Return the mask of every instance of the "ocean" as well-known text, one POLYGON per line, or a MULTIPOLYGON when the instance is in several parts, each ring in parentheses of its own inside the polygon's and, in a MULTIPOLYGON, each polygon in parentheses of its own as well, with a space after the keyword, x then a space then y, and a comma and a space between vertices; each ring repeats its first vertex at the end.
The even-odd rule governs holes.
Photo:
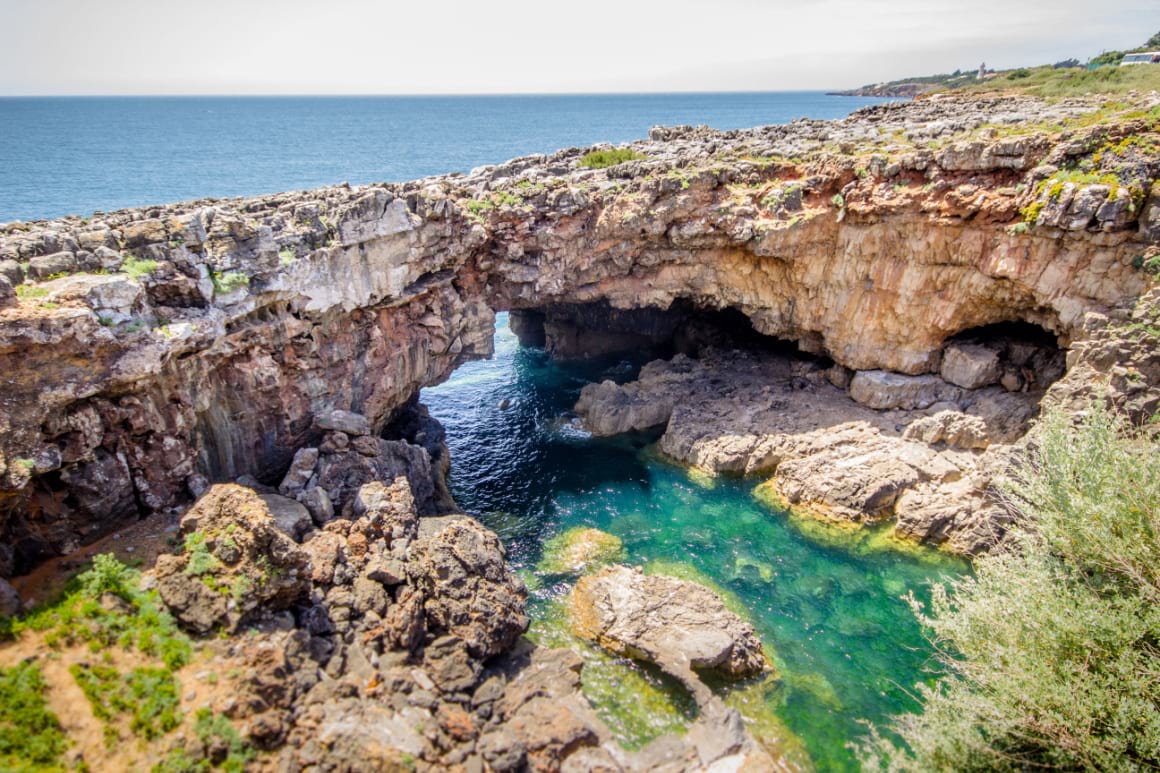
POLYGON ((880 99, 829 96, 818 92, 759 93, 383 97, 80 97, 0 98, 0 222, 49 218, 206 197, 230 197, 312 188, 346 181, 355 184, 409 179, 470 169, 524 155, 604 142, 617 143, 645 138, 651 125, 702 124, 727 129, 786 122, 799 117, 834 119, 880 99))

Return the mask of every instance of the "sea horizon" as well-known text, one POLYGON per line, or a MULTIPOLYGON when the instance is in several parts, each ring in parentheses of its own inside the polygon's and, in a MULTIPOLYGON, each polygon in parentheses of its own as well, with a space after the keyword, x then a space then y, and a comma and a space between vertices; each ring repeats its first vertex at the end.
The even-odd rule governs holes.
POLYGON ((244 197, 348 183, 397 182, 459 172, 520 157, 604 143, 619 144, 645 138, 655 125, 705 125, 724 130, 785 123, 797 118, 835 119, 887 99, 838 96, 820 91, 718 91, 714 92, 618 92, 585 94, 259 95, 16 95, 0 97, 0 133, 8 138, 0 150, 0 222, 32 221, 198 199, 244 197))

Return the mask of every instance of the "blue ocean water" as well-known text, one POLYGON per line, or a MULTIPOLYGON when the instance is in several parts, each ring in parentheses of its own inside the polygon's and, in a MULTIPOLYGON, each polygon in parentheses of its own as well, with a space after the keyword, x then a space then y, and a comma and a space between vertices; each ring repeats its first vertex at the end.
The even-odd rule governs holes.
POLYGON ((621 540, 626 564, 696 580, 715 588, 751 622, 772 653, 782 678, 717 687, 768 745, 821 771, 856 771, 859 765, 849 744, 865 736, 864 720, 886 729, 892 716, 917 709, 913 687, 933 680, 931 649, 904 597, 908 592, 929 601, 929 584, 964 572, 965 563, 933 550, 895 543, 882 531, 849 531, 795 518, 761 503, 753 494, 761 478, 708 478, 669 462, 655 449, 655 434, 593 439, 570 420, 570 412, 586 382, 633 379, 641 361, 617 360, 555 364, 542 349, 521 347, 499 314, 493 359, 464 365, 444 384, 423 390, 421 400, 446 429, 451 455, 451 487, 457 502, 497 532, 507 547, 509 560, 530 587, 531 637, 547 645, 573 647, 587 661, 582 675, 585 692, 622 743, 633 747, 685 725, 693 712, 683 691, 654 671, 627 660, 614 658, 568 633, 567 598, 575 579, 550 560, 552 545, 577 529, 596 528, 621 540))
POLYGON ((786 122, 799 117, 840 118, 857 108, 880 100, 794 92, 776 93, 415 97, 132 97, 0 98, 0 222, 46 218, 205 197, 226 197, 311 188, 346 181, 354 184, 406 180, 506 161, 512 157, 604 142, 617 143, 644 138, 652 125, 701 124, 727 129, 786 122))

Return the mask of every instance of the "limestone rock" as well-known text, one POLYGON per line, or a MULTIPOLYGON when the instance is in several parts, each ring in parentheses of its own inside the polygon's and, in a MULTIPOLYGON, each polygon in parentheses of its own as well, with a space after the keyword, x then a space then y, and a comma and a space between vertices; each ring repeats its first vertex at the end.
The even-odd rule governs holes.
POLYGON ((972 449, 984 449, 990 444, 986 423, 982 418, 956 411, 944 410, 929 417, 920 418, 913 422, 906 428, 903 437, 931 444, 943 442, 955 448, 972 449))
POLYGON ((355 437, 369 434, 371 429, 368 419, 364 415, 342 410, 332 410, 315 417, 315 426, 319 429, 325 431, 338 431, 355 437))
POLYGON ((527 628, 528 619, 524 611, 526 591, 522 583, 505 565, 503 548, 497 536, 472 519, 462 515, 423 519, 420 535, 411 548, 411 563, 407 566, 410 579, 427 597, 425 608, 429 629, 452 634, 463 640, 471 653, 477 657, 488 657, 507 650, 527 628))
POLYGON ((734 678, 760 673, 769 667, 754 629, 727 609, 722 601, 711 591, 692 582, 659 575, 645 575, 634 569, 619 565, 604 568, 596 574, 583 577, 577 582, 570 599, 572 627, 578 635, 596 642, 616 653, 656 663, 662 666, 685 664, 699 670, 713 671, 734 678))
POLYGON ((935 376, 911 376, 879 370, 871 371, 860 371, 854 375, 850 385, 850 394, 853 399, 871 408, 879 410, 903 409, 909 410, 926 408, 937 402, 959 399, 961 391, 935 376))
POLYGON ((997 383, 1001 377, 999 353, 993 349, 979 345, 958 343, 949 345, 944 351, 940 374, 945 381, 966 389, 975 389, 997 383))
POLYGON ((163 601, 182 625, 198 633, 207 633, 219 627, 234 631, 254 615, 284 608, 302 597, 309 590, 308 557, 279 526, 266 503, 256 492, 233 484, 219 484, 211 488, 182 518, 181 525, 185 548, 183 554, 159 557, 156 567, 157 588, 163 601))

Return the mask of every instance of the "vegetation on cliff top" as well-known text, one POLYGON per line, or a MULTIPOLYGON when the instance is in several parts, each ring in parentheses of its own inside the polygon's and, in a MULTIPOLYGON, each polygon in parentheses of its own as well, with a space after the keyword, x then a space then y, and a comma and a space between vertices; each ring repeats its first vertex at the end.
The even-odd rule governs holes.
POLYGON ((64 769, 57 763, 65 748, 65 738, 58 719, 48 707, 44 695, 46 685, 40 669, 32 663, 22 663, 10 668, 0 668, 0 771, 50 771, 64 769))
POLYGON ((924 712, 899 717, 894 728, 906 743, 899 745, 875 732, 860 752, 867 769, 899 771, 960 770, 1012 771, 1039 768, 1098 770, 1152 770, 1160 756, 1160 516, 1160 446, 1101 407, 1094 406, 1076 427, 1061 411, 1047 413, 1037 446, 1013 473, 1006 493, 1024 521, 1007 542, 1005 549, 977 561, 976 574, 935 590, 929 609, 911 598, 912 607, 932 633, 940 664, 948 675, 936 687, 918 686, 924 712))
POLYGON ((642 154, 627 148, 614 148, 612 149, 592 151, 582 156, 578 163, 582 167, 592 169, 601 169, 610 167, 633 160, 639 160, 646 157, 642 154))
POLYGON ((1087 61, 1086 66, 1076 58, 1034 67, 1021 67, 1000 72, 988 71, 986 77, 980 79, 976 72, 957 70, 952 73, 913 77, 885 83, 868 85, 851 91, 838 93, 876 96, 908 96, 944 92, 972 94, 1002 92, 1018 92, 1043 97, 1059 97, 1160 89, 1160 66, 1118 67, 1125 54, 1160 50, 1160 33, 1156 33, 1140 46, 1126 50, 1105 51, 1087 61))

